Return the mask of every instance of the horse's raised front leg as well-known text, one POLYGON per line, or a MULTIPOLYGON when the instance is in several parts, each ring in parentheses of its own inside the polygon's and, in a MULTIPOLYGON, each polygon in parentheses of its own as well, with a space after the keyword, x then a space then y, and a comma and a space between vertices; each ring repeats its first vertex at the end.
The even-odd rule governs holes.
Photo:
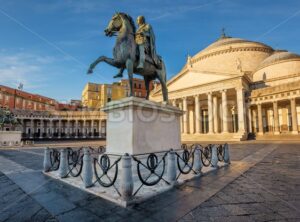
POLYGON ((129 83, 130 93, 130 97, 133 96, 133 90, 134 92, 133 87, 133 63, 131 59, 127 59, 126 63, 126 67, 128 75, 129 83))
POLYGON ((121 66, 120 64, 113 59, 111 58, 109 58, 105 56, 101 56, 93 62, 90 66, 87 73, 89 74, 93 73, 94 68, 101 62, 104 62, 108 64, 117 68, 120 68, 121 66))
POLYGON ((125 67, 121 67, 123 68, 120 68, 118 73, 114 76, 112 77, 115 78, 122 78, 123 76, 123 72, 125 69, 125 67))

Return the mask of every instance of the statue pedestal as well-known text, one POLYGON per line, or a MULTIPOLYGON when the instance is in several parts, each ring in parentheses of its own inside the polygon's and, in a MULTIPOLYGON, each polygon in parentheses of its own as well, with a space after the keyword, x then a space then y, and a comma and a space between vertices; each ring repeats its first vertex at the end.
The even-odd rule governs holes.
POLYGON ((139 154, 163 151, 166 151, 171 149, 178 149, 181 147, 180 132, 180 117, 183 113, 179 108, 168 105, 158 103, 135 97, 130 97, 115 101, 110 102, 101 110, 107 113, 107 139, 106 152, 110 154, 116 154, 123 155, 124 153, 133 154, 139 154))

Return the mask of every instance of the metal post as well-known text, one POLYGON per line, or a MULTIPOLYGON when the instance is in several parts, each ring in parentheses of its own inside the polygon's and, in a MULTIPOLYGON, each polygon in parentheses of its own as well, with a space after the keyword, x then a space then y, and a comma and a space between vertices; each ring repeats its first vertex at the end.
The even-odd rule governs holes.
POLYGON ((60 152, 60 159, 59 172, 59 176, 60 178, 64 178, 67 177, 68 171, 67 155, 67 151, 66 149, 62 149, 60 152))
POLYGON ((47 146, 44 150, 44 159, 43 166, 44 172, 49 172, 51 168, 50 154, 50 150, 47 146))
POLYGON ((214 145, 212 147, 212 154, 211 165, 213 168, 217 168, 218 166, 218 160, 217 151, 217 147, 218 146, 214 145))
POLYGON ((196 147, 194 153, 194 163, 193 170, 197 173, 201 173, 201 170, 203 166, 201 159, 201 153, 199 147, 196 147))
POLYGON ((92 160, 91 155, 88 148, 84 148, 83 165, 82 177, 84 184, 85 188, 91 187, 93 184, 93 180, 92 182, 93 177, 92 160))
POLYGON ((121 193, 122 197, 124 200, 128 200, 132 197, 133 189, 134 183, 133 185, 132 167, 131 157, 130 155, 126 153, 126 154, 122 156, 122 163, 121 182, 121 193))
POLYGON ((167 176, 168 180, 171 184, 173 187, 176 183, 176 169, 175 156, 175 152, 171 149, 168 154, 167 171, 167 176))
POLYGON ((229 146, 226 142, 224 145, 224 162, 230 164, 231 162, 230 161, 229 146))

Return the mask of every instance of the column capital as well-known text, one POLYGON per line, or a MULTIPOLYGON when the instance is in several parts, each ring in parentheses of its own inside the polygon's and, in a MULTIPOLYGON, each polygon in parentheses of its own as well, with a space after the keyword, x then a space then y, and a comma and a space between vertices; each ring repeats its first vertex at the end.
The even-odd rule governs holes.
POLYGON ((222 93, 226 93, 227 91, 227 89, 223 89, 219 91, 222 93))
POLYGON ((213 92, 207 92, 206 95, 212 95, 213 92))
POLYGON ((195 99, 200 97, 200 94, 197 94, 193 96, 195 99))
POLYGON ((235 90, 238 91, 240 90, 245 91, 245 90, 244 86, 239 86, 235 87, 235 90))

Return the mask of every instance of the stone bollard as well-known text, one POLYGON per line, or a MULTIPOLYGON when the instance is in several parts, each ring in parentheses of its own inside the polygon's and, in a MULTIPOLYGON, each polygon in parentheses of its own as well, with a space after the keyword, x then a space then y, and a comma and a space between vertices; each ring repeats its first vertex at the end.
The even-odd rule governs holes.
POLYGON ((44 150, 44 157, 43 168, 44 172, 49 172, 51 168, 50 152, 49 146, 48 148, 47 146, 44 150))
POLYGON ((194 152, 194 161, 193 170, 197 173, 201 174, 201 170, 203 166, 201 159, 201 152, 199 148, 197 146, 194 152))
POLYGON ((171 149, 168 154, 167 171, 167 175, 168 183, 169 181, 172 186, 174 186, 176 183, 176 176, 177 174, 176 169, 175 156, 175 152, 171 149))
POLYGON ((224 145, 224 162, 228 164, 230 164, 230 157, 229 150, 229 146, 226 142, 224 145))
POLYGON ((218 161, 217 150, 217 146, 215 145, 212 146, 212 150, 211 165, 212 167, 217 168, 218 166, 218 161))
POLYGON ((131 156, 127 153, 126 154, 122 156, 121 162, 122 166, 121 177, 121 193, 123 200, 127 200, 131 199, 133 193, 134 183, 133 185, 132 167, 132 160, 131 156))
POLYGON ((60 152, 60 159, 59 172, 59 176, 60 178, 64 178, 67 177, 68 173, 68 169, 67 156, 67 151, 66 149, 62 149, 60 152))
POLYGON ((83 165, 82 173, 82 177, 85 188, 91 187, 93 184, 93 177, 92 160, 91 155, 88 148, 84 148, 83 165))

